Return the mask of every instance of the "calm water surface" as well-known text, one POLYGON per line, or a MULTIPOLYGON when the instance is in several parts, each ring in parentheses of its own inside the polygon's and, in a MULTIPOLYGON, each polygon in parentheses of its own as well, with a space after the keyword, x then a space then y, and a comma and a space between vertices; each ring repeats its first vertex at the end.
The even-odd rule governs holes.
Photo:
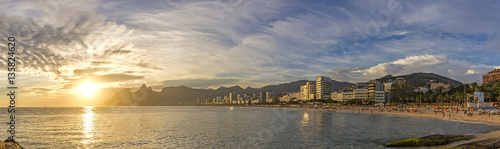
MULTIPOLYGON (((16 139, 24 148, 239 148, 380 148, 384 148, 382 144, 391 140, 428 135, 439 133, 446 134, 483 133, 498 130, 500 126, 487 125, 480 123, 466 123, 427 118, 379 115, 335 113, 312 111, 227 107, 82 107, 78 108, 17 108, 17 116, 16 139)), ((7 110, 3 107, 0 117, 5 123, 1 127, 0 138, 7 138, 7 110)))

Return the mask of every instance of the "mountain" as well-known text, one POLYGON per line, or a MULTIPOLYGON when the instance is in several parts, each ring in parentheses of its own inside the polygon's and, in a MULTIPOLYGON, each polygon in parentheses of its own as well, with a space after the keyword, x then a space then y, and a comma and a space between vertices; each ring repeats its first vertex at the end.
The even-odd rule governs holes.
MULTIPOLYGON (((300 92, 300 86, 306 84, 307 80, 300 80, 292 82, 276 85, 270 85, 259 88, 254 88, 248 87, 244 89, 239 86, 228 87, 221 87, 215 90, 211 89, 196 89, 184 86, 170 87, 165 87, 159 92, 152 91, 150 87, 148 88, 144 83, 138 91, 133 92, 128 89, 124 89, 114 94, 111 98, 102 105, 106 106, 121 106, 134 105, 141 106, 164 105, 177 105, 195 103, 197 99, 204 99, 211 97, 221 96, 223 97, 231 93, 235 96, 238 94, 256 94, 258 97, 260 91, 266 91, 270 90, 276 93, 276 94, 284 92, 300 92)), ((337 89, 354 85, 354 84, 346 82, 339 82, 332 79, 332 90, 337 90, 337 89)), ((314 84, 314 81, 308 81, 314 84)))
POLYGON ((408 84, 409 84, 416 87, 425 86, 429 87, 430 83, 429 85, 430 80, 434 80, 437 82, 445 83, 450 85, 453 86, 457 86, 463 83, 443 76, 442 76, 432 73, 413 73, 409 75, 396 76, 388 75, 378 79, 377 80, 381 82, 385 82, 389 80, 390 78, 393 82, 396 78, 404 78, 408 84))
POLYGON ((332 91, 336 91, 342 88, 346 87, 350 87, 354 85, 355 85, 355 84, 347 82, 340 82, 333 80, 331 82, 331 89, 332 91))
POLYGON ((161 95, 157 92, 153 91, 150 87, 148 88, 144 83, 140 88, 140 89, 134 92, 131 92, 130 89, 123 89, 120 91, 115 93, 110 100, 106 101, 103 105, 108 106, 151 106, 156 105, 161 102, 161 95))

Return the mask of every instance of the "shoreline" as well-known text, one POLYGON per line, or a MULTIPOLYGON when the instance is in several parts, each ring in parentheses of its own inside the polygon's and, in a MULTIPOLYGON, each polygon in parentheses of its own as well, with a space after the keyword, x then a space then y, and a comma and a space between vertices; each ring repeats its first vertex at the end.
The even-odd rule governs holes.
MULTIPOLYGON (((392 115, 409 116, 434 118, 438 119, 455 121, 459 122, 474 123, 482 123, 490 125, 496 125, 500 126, 500 115, 486 114, 480 116, 478 111, 473 111, 472 117, 466 115, 463 110, 455 111, 451 112, 451 109, 447 109, 447 112, 444 112, 444 117, 442 111, 445 110, 436 111, 427 107, 423 108, 401 108, 404 112, 399 111, 401 110, 395 110, 399 108, 394 106, 392 107, 386 107, 382 110, 383 109, 373 107, 347 106, 331 108, 325 108, 303 107, 290 107, 268 106, 228 106, 223 107, 237 107, 260 108, 264 108, 287 109, 291 109, 311 111, 334 112, 344 113, 363 114, 369 114, 392 115), (415 111, 411 110, 408 112, 409 109, 415 109, 415 111), (394 110, 389 111, 391 108, 394 110)), ((467 113, 471 113, 468 110, 467 113)))
MULTIPOLYGON (((348 106, 329 108, 321 108, 308 106, 302 107, 291 107, 269 106, 236 106, 237 107, 258 108, 286 109, 295 110, 315 111, 326 112, 334 112, 354 114, 368 114, 387 115, 385 116, 393 115, 398 116, 417 117, 436 118, 434 119, 449 120, 454 122, 473 123, 477 123, 481 124, 488 125, 500 126, 500 115, 495 115, 489 114, 479 115, 477 110, 473 112, 472 116, 465 115, 463 110, 455 111, 451 112, 451 110, 447 108, 448 113, 445 111, 443 115, 444 109, 440 111, 426 107, 420 108, 416 108, 388 107, 382 108, 354 106, 348 106), (399 109, 397 110, 393 110, 387 111, 392 108, 393 109, 399 109)), ((470 134, 476 136, 474 139, 462 141, 454 142, 446 145, 425 147, 416 147, 419 148, 441 148, 452 147, 469 143, 483 140, 491 138, 500 138, 500 129, 489 132, 476 134, 470 134)), ((226 107, 235 107, 235 106, 223 106, 226 107)), ((471 111, 467 111, 468 114, 471 111)))

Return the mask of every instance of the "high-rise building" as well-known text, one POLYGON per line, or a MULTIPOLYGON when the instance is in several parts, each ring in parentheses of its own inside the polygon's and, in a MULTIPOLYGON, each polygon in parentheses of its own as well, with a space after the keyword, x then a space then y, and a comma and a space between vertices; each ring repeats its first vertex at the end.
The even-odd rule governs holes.
POLYGON ((266 94, 266 102, 270 103, 273 102, 274 96, 274 92, 270 91, 267 91, 266 94))
POLYGON ((391 90, 394 83, 394 82, 391 81, 393 80, 388 80, 388 81, 384 83, 384 91, 387 92, 392 92, 389 90, 391 90))
POLYGON ((233 102, 232 93, 229 93, 229 104, 233 104, 233 102))
POLYGON ((382 104, 386 102, 385 100, 386 98, 385 99, 386 92, 382 91, 375 91, 375 103, 380 104, 382 104))
POLYGON ((304 85, 300 86, 300 93, 301 99, 299 100, 303 100, 307 101, 313 99, 316 92, 315 85, 310 82, 306 82, 306 85, 304 85), (313 94, 312 96, 313 98, 309 98, 311 97, 311 94, 313 94))
POLYGON ((318 76, 316 79, 316 98, 319 99, 326 99, 330 98, 331 94, 331 79, 327 77, 323 76, 318 76))
POLYGON ((354 92, 354 99, 359 99, 364 100, 368 99, 368 89, 355 89, 353 90, 354 92))
POLYGON ((367 82, 367 87, 369 95, 368 94, 368 99, 375 99, 376 93, 376 91, 383 91, 383 87, 382 83, 376 80, 371 80, 367 82))
POLYGON ((266 98, 266 91, 261 91, 260 94, 259 98, 260 97, 259 103, 264 103, 266 98))
POLYGON ((217 104, 222 104, 222 97, 221 96, 217 96, 216 98, 217 104))
POLYGON ((491 71, 484 75, 483 76, 483 84, 486 84, 492 81, 499 80, 500 80, 500 69, 496 69, 492 71, 491 71))

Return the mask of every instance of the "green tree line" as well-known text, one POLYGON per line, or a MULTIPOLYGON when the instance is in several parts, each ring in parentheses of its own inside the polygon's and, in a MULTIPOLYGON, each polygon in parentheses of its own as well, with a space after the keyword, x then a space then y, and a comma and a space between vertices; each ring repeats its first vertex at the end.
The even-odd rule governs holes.
POLYGON ((425 103, 445 102, 452 103, 463 103, 467 98, 466 93, 470 96, 474 94, 476 91, 480 92, 484 92, 485 96, 485 102, 496 102, 500 100, 500 80, 487 83, 480 86, 474 82, 470 85, 466 85, 462 84, 452 87, 448 90, 442 87, 438 87, 438 88, 434 90, 430 90, 426 93, 415 91, 416 88, 408 84, 394 85, 391 90, 391 101, 395 103, 416 103, 420 102, 425 103), (465 94, 463 93, 465 88, 465 94))

